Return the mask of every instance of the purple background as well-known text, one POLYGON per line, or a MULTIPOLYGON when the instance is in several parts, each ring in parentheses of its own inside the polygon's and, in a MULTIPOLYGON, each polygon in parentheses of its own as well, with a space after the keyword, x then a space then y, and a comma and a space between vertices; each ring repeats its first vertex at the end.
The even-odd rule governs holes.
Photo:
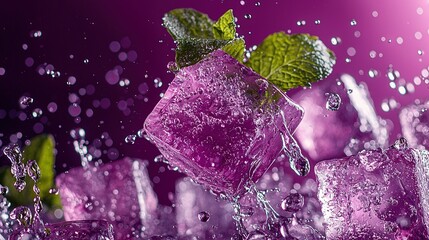
MULTIPOLYGON (((145 118, 160 98, 160 93, 164 91, 174 76, 166 67, 168 62, 174 60, 174 43, 161 24, 163 14, 172 9, 182 7, 191 7, 208 14, 214 20, 229 8, 233 9, 239 25, 238 32, 244 36, 248 47, 258 44, 269 34, 279 31, 289 31, 293 33, 308 33, 319 36, 336 54, 337 62, 333 74, 328 78, 333 80, 343 73, 348 73, 368 85, 378 113, 384 118, 391 120, 394 127, 391 140, 399 135, 398 109, 387 112, 382 111, 381 104, 385 99, 393 98, 402 106, 408 105, 418 98, 428 98, 428 85, 423 82, 414 88, 416 92, 402 95, 390 87, 387 73, 389 66, 401 73, 395 84, 414 83, 414 78, 427 73, 429 51, 429 1, 415 0, 405 1, 401 0, 379 1, 366 0, 346 1, 342 0, 260 1, 259 7, 256 1, 203 1, 199 0, 175 1, 82 1, 10 1, 0 7, 0 148, 17 139, 21 143, 34 136, 40 131, 53 134, 57 141, 57 172, 62 172, 72 167, 80 165, 79 156, 74 152, 68 130, 78 127, 85 128, 90 145, 101 144, 99 148, 106 153, 100 157, 106 162, 127 156, 151 160, 150 173, 162 203, 167 203, 168 192, 174 191, 174 181, 180 174, 166 170, 166 165, 152 163, 152 159, 159 153, 153 145, 143 139, 138 139, 134 145, 124 143, 125 136, 135 133, 141 128, 145 118), (122 61, 108 48, 111 41, 122 41, 123 45, 132 44, 124 52, 135 51, 138 56, 136 62, 122 61), (116 66, 121 66, 123 71, 120 77, 131 81, 128 87, 108 84, 104 75, 116 66), (78 104, 82 110, 79 123, 69 114, 70 96, 73 92, 79 96, 78 104), (62 74, 59 78, 38 74, 38 66, 45 63, 51 64, 62 74), (19 98, 24 95, 34 97, 34 103, 24 110, 19 107, 19 98), (96 87, 93 94, 79 95, 79 90, 90 85, 96 87), (106 110, 96 105, 103 98, 110 99, 110 106, 106 110), (58 105, 57 111, 51 114, 46 107, 52 101, 58 105), (36 108, 44 110, 41 117, 33 118, 30 113, 36 108), (378 76, 374 78, 367 76, 370 69, 378 70, 378 76), (155 89, 154 78, 161 78, 163 86, 155 89), (67 80, 71 75, 77 79, 75 85, 67 85, 67 80), (330 40, 334 37, 342 38, 340 44, 332 45, 330 40), (129 102, 125 113, 119 109, 124 100, 129 102), (24 63, 29 56, 35 63, 29 67, 24 63), (348 56, 348 49, 354 47, 355 56, 348 56), (93 117, 86 116, 86 109, 93 109, 93 117), (37 29, 43 34, 39 37, 31 37, 37 29), (107 143, 101 136, 104 131, 109 134, 107 143), (27 114, 27 119, 19 120, 20 115, 27 114), (371 50, 376 52, 375 59, 370 56, 371 50), (149 91, 144 94, 144 84, 149 87, 149 91), (398 37, 403 38, 403 44, 397 42, 398 37), (23 44, 27 44, 28 50, 23 50, 23 44), (305 20, 305 25, 296 23, 305 20), (423 55, 418 55, 418 50, 423 51, 423 55), (357 24, 352 26, 353 18, 357 24), (346 62, 346 58, 350 58, 351 62, 346 62), (2 67, 6 72, 1 74, 2 67)), ((0 154, 0 166, 10 164, 6 158, 0 154)))

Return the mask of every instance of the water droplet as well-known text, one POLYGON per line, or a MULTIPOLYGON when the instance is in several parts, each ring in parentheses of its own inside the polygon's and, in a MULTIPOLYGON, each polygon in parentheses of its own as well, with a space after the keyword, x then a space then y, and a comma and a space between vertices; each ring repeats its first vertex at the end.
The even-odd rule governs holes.
POLYGON ((245 14, 244 17, 246 19, 251 19, 252 17, 252 15, 250 14, 245 14))
POLYGON ((420 54, 420 56, 424 54, 425 53, 421 50, 418 50, 417 52, 419 56, 420 54))
POLYGON ((284 211, 291 212, 296 212, 300 210, 304 205, 304 198, 301 194, 297 193, 292 193, 287 196, 287 197, 283 199, 281 203, 281 207, 284 211))
POLYGON ((2 186, 0 183, 0 195, 5 196, 9 191, 8 187, 6 186, 2 186))
POLYGON ((83 60, 84 64, 88 64, 89 63, 89 59, 85 59, 83 60))
POLYGON ((348 89, 347 92, 349 94, 353 93, 353 90, 352 89, 348 89))
POLYGON ((327 94, 326 108, 327 110, 336 111, 340 108, 341 102, 341 98, 338 94, 334 93, 327 93, 326 96, 327 94))
POLYGON ((139 131, 138 129, 137 135, 139 138, 143 138, 144 137, 144 133, 145 133, 144 129, 140 129, 139 131))
POLYGON ((240 3, 240 5, 244 6, 245 5, 245 1, 241 0, 240 3))
POLYGON ((10 218, 13 220, 17 220, 20 225, 23 226, 29 226, 32 215, 30 209, 27 207, 22 206, 14 208, 10 214, 10 218))
POLYGON ((50 188, 49 191, 49 193, 54 195, 58 195, 59 192, 57 188, 50 188))
POLYGON ((335 46, 336 45, 340 44, 341 43, 341 39, 338 37, 332 37, 331 40, 331 44, 335 46))
POLYGON ((31 179, 35 182, 37 182, 40 178, 41 172, 39 167, 36 161, 34 160, 29 160, 27 164, 27 172, 31 179))
POLYGON ((398 139, 397 139, 394 144, 393 147, 399 150, 404 150, 408 148, 408 144, 407 140, 403 137, 402 137, 398 139))
POLYGON ((210 218, 210 214, 208 212, 204 211, 203 211, 199 213, 198 214, 198 219, 202 222, 208 222, 210 218))
POLYGON ((34 101, 34 99, 30 97, 26 96, 22 96, 20 99, 20 101, 19 101, 22 108, 25 108, 32 104, 34 101))
POLYGON ((32 115, 34 118, 40 117, 43 113, 43 111, 39 108, 37 108, 33 110, 32 115))
POLYGON ((350 22, 351 27, 352 26, 356 26, 357 25, 357 21, 354 19, 353 18, 350 22))
POLYGON ((85 137, 85 130, 81 128, 75 128, 77 129, 73 129, 70 131, 70 135, 72 138, 77 140, 82 139, 85 137))
POLYGON ((137 136, 133 134, 126 136, 125 141, 126 143, 130 144, 134 144, 136 140, 136 138, 137 136))
POLYGON ((321 21, 319 20, 315 20, 315 24, 318 25, 320 25, 321 21))
POLYGON ((168 61, 167 67, 171 72, 176 73, 179 71, 179 68, 177 64, 175 63, 177 62, 171 61, 169 63, 168 61))

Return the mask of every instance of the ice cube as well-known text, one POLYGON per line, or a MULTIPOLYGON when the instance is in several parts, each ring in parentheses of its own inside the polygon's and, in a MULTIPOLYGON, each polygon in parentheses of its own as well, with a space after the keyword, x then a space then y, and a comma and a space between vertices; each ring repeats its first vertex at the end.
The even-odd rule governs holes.
POLYGON ((299 148, 291 135, 299 123, 303 114, 302 109, 279 90, 260 76, 221 50, 217 50, 198 63, 180 70, 170 85, 164 96, 149 115, 144 124, 144 128, 149 136, 172 166, 176 167, 189 176, 195 181, 218 193, 222 192, 230 197, 244 192, 244 185, 250 180, 257 181, 269 167, 282 150, 288 153, 294 160, 291 165, 298 174, 304 175, 308 172, 309 166, 307 161, 301 154, 299 148))
POLYGON ((70 240, 93 239, 113 240, 113 229, 111 224, 106 221, 98 220, 86 220, 82 221, 75 221, 63 222, 52 224, 46 224, 47 232, 47 236, 38 236, 34 234, 31 228, 27 229, 18 229, 13 232, 9 238, 9 240, 35 239, 56 240, 61 240, 66 239, 70 240))
POLYGON ((388 141, 388 135, 386 125, 386 121, 377 116, 371 99, 368 90, 363 84, 357 85, 353 77, 344 73, 337 82, 328 80, 321 81, 313 85, 312 88, 302 90, 292 97, 299 105, 303 107, 305 112, 304 117, 296 132, 296 138, 302 147, 314 161, 355 154, 362 149, 367 149, 379 147, 387 147, 388 141), (332 108, 332 95, 341 99, 338 107, 332 108))
POLYGON ((408 148, 405 139, 400 139, 391 147, 385 150, 380 149, 374 150, 364 150, 353 156, 337 159, 323 161, 315 165, 315 171, 319 182, 318 197, 322 204, 322 210, 327 225, 326 230, 326 238, 331 239, 429 239, 427 226, 428 222, 428 178, 429 174, 428 163, 429 159, 427 152, 408 148))
POLYGON ((410 146, 421 149, 425 148, 429 150, 429 100, 423 103, 411 105, 406 107, 401 110, 400 115, 400 120, 404 137, 408 140, 410 146))
POLYGON ((149 232, 148 227, 153 224, 153 217, 156 213, 158 203, 157 198, 152 188, 144 162, 136 159, 125 158, 125 159, 105 164, 99 167, 92 167, 87 170, 83 168, 75 168, 70 170, 66 173, 61 174, 56 178, 56 182, 59 189, 65 220, 69 221, 78 220, 107 220, 114 226, 115 238, 122 239, 131 237, 133 233, 142 234, 146 233, 141 229, 144 227, 146 232, 149 232))
POLYGON ((237 232, 233 218, 233 210, 231 204, 223 200, 217 199, 216 196, 205 190, 199 185, 194 183, 188 178, 183 178, 176 183, 176 216, 177 228, 179 236, 193 236, 205 239, 209 239, 215 236, 220 239, 230 238, 237 232), (204 214, 204 219, 198 219, 202 217, 199 216, 204 214))

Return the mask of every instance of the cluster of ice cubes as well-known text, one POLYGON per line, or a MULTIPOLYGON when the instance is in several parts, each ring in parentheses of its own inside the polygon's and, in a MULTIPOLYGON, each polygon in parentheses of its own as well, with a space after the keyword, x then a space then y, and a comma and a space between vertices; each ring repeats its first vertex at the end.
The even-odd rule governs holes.
MULTIPOLYGON (((127 158, 95 167, 76 168, 58 176, 57 181, 66 222, 63 226, 46 224, 47 229, 61 233, 61 229, 89 229, 87 234, 97 232, 107 239, 355 239, 429 239, 429 152, 424 149, 429 147, 429 102, 419 102, 403 109, 400 115, 404 138, 400 138, 389 147, 389 125, 376 114, 366 86, 358 83, 349 75, 342 75, 338 81, 322 81, 289 97, 257 74, 219 49, 210 54, 201 62, 179 70, 164 96, 146 120, 144 126, 147 136, 159 149, 168 163, 188 176, 175 183, 174 208, 159 205, 144 162, 140 160, 127 158), (304 155, 309 155, 315 169, 311 172, 310 163, 304 155)), ((22 182, 19 155, 12 149, 8 154, 16 159, 13 167, 17 183, 22 182)))

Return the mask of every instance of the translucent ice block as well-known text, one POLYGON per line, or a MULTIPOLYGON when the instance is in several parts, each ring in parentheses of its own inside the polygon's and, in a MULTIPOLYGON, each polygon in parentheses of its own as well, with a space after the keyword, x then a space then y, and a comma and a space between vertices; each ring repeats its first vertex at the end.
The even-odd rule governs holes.
POLYGON ((350 75, 344 74, 337 82, 327 80, 321 81, 313 85, 311 89, 304 89, 292 97, 299 105, 303 107, 305 112, 304 117, 296 133, 296 138, 302 147, 309 155, 315 161, 348 155, 356 154, 359 150, 380 147, 385 147, 388 143, 388 135, 386 127, 386 122, 376 115, 369 93, 364 85, 357 85, 354 79, 350 75), (341 102, 337 111, 331 106, 327 106, 327 101, 333 94, 340 98, 341 102))
POLYGON ((400 115, 400 120, 404 137, 408 140, 410 146, 415 147, 421 149, 429 149, 429 101, 418 104, 411 105, 406 107, 401 110, 400 115))
POLYGON ((322 204, 322 210, 327 225, 326 230, 327 239, 428 239, 428 178, 429 174, 428 167, 429 158, 427 152, 408 148, 405 139, 400 139, 391 147, 385 150, 380 149, 374 150, 363 150, 356 155, 340 159, 329 160, 318 163, 315 167, 316 174, 319 182, 318 197, 322 204))
POLYGON ((146 170, 145 163, 140 160, 125 158, 125 159, 105 164, 98 168, 92 167, 87 170, 80 168, 74 168, 60 175, 55 179, 59 190, 64 212, 64 216, 67 221, 74 220, 106 220, 113 224, 116 239, 130 238, 134 234, 145 234, 145 232, 150 232, 149 227, 152 223, 148 223, 156 212, 157 206, 157 198, 153 190, 146 170))
POLYGON ((176 219, 178 232, 179 236, 193 236, 208 240, 214 236, 217 238, 222 239, 230 238, 236 233, 236 229, 233 218, 233 210, 231 204, 230 204, 223 200, 217 200, 215 196, 208 191, 204 190, 200 185, 194 183, 188 178, 183 178, 176 183, 176 219), (199 214, 206 214, 209 219, 199 219, 199 214))
POLYGON ((250 180, 256 181, 269 167, 279 153, 284 149, 294 160, 291 165, 298 174, 306 175, 309 167, 307 160, 302 157, 299 148, 291 135, 300 121, 303 113, 301 109, 279 90, 250 69, 219 49, 198 63, 180 70, 170 85, 164 96, 147 118, 144 125, 146 132, 172 166, 176 167, 196 181, 217 192, 223 192, 229 196, 236 195, 244 191, 244 185, 250 180))
POLYGON ((48 230, 48 234, 45 236, 39 236, 33 235, 30 229, 18 229, 13 232, 9 238, 11 240, 37 239, 52 240, 80 240, 84 239, 93 240, 114 240, 112 226, 107 221, 95 220, 89 221, 75 221, 63 222, 52 224, 46 224, 46 229, 48 230))

